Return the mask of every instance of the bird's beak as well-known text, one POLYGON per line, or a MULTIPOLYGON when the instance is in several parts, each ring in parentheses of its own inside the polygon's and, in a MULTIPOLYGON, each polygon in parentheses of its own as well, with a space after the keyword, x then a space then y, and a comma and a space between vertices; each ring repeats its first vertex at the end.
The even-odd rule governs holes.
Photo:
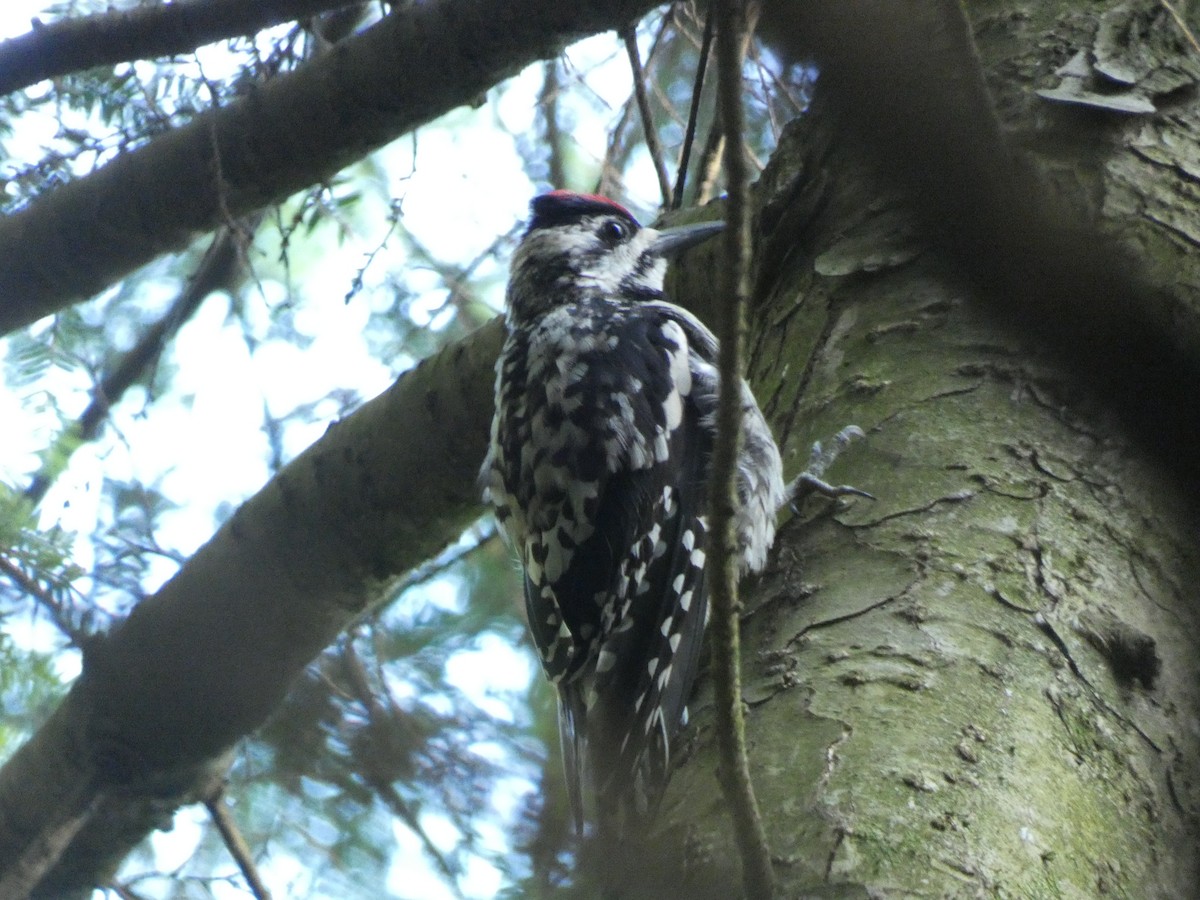
POLYGON ((724 229, 725 223, 721 221, 711 221, 669 228, 660 231, 650 248, 655 253, 668 258, 677 254, 712 237, 724 229))

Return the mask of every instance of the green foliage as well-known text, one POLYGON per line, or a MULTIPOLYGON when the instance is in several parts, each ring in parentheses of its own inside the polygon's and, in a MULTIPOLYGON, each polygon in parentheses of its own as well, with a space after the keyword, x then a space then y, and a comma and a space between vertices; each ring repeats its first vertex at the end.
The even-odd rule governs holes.
MULTIPOLYGON (((206 110, 226 105, 269 74, 290 70, 304 59, 305 31, 296 27, 268 41, 265 56, 257 42, 239 37, 220 44, 221 67, 237 72, 225 80, 207 77, 203 60, 209 53, 156 63, 133 61, 76 72, 57 78, 50 90, 35 88, 4 97, 0 141, 15 134, 14 123, 33 114, 51 117, 58 127, 40 158, 13 165, 13 154, 0 142, 7 168, 1 213, 13 212, 54 186, 82 175, 206 110)), ((106 12, 108 6, 66 3, 46 11, 55 17, 69 18, 81 14, 106 12)))
MULTIPOLYGON (((146 267, 91 301, 4 339, 3 377, 42 445, 0 501, 0 631, 0 756, 11 754, 61 697, 78 662, 70 645, 112 625, 179 568, 213 526, 322 431, 399 373, 490 319, 501 307, 507 254, 520 234, 526 199, 560 170, 566 187, 607 190, 642 211, 654 207, 658 191, 642 192, 649 164, 635 107, 610 87, 628 68, 618 42, 602 37, 568 52, 555 91, 547 92, 538 66, 491 92, 481 109, 459 110, 252 221, 229 223, 239 242, 238 269, 183 320, 173 321, 178 298, 200 267, 211 238, 146 267), (116 398, 94 440, 82 441, 77 418, 97 388, 157 326, 167 335, 116 398), (229 464, 188 458, 194 442, 214 456, 228 443, 244 448, 235 465, 251 475, 219 482, 229 464), (322 349, 346 322, 357 323, 361 344, 333 359, 322 349), (487 174, 486 189, 463 198, 453 192, 472 166, 487 174), (33 650, 19 638, 31 625, 52 633, 56 651, 33 650), (21 494, 36 473, 52 487, 37 509, 21 494), (465 163, 448 154, 475 141, 481 146, 465 163), (295 386, 316 371, 319 387, 295 386), (217 388, 236 371, 234 390, 217 388), (561 138, 550 143, 550 115, 561 138), (544 100, 529 116, 532 95, 544 100)), ((394 595, 314 662, 266 727, 242 745, 225 796, 258 862, 267 872, 301 872, 277 896, 376 897, 396 866, 421 866, 452 895, 470 890, 470 873, 484 867, 508 896, 551 896, 567 874, 569 829, 558 758, 555 701, 526 645, 520 588, 509 552, 482 526, 396 588, 394 595)), ((137 60, 75 73, 0 99, 0 214, 20 209, 52 189, 299 64, 314 45, 309 31, 295 25, 168 60, 137 60), (17 139, 39 129, 49 137, 34 147, 17 139)), ((641 44, 671 173, 683 137, 702 22, 678 12, 643 23, 641 44)), ((241 883, 224 844, 200 811, 181 812, 177 832, 195 833, 195 849, 182 868, 164 871, 158 844, 146 842, 129 858, 117 881, 148 896, 209 896, 220 882, 241 883)), ((108 3, 73 0, 46 6, 43 20, 106 11, 108 3)), ((777 111, 762 103, 754 147, 765 153, 777 111)), ((710 85, 701 108, 697 155, 713 118, 710 85)))
POLYGON ((32 735, 36 728, 65 692, 57 670, 55 654, 20 649, 8 634, 0 632, 0 706, 4 711, 4 716, 0 718, 0 755, 7 757, 32 735))

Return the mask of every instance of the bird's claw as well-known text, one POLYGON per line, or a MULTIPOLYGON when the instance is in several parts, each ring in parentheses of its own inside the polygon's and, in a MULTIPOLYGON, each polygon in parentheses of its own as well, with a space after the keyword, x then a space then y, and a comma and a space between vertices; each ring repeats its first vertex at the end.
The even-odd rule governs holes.
POLYGON ((808 468, 786 486, 787 504, 794 513, 799 514, 798 506, 802 500, 813 494, 834 498, 845 496, 860 496, 872 500, 876 499, 871 493, 850 485, 832 485, 821 478, 844 448, 854 440, 865 436, 861 428, 851 424, 836 434, 827 450, 819 441, 813 443, 808 468))

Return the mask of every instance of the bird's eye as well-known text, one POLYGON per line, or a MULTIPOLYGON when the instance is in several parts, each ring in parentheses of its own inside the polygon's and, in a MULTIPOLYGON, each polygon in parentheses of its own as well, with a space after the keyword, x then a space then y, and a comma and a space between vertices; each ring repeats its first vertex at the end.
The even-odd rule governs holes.
POLYGON ((629 225, 618 219, 609 219, 602 223, 599 227, 597 235, 602 241, 611 246, 615 245, 628 237, 630 232, 629 225))

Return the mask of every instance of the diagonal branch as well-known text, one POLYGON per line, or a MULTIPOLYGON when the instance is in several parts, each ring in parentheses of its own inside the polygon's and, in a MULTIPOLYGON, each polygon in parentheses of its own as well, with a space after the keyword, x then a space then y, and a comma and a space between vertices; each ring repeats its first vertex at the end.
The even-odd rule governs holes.
POLYGON ((713 39, 714 18, 711 10, 706 14, 703 35, 699 52, 686 130, 680 154, 671 207, 676 210, 682 207, 688 168, 698 122, 704 80, 713 39))
POLYGON ((662 205, 664 209, 669 206, 671 197, 669 183, 664 161, 662 148, 650 105, 645 82, 646 74, 642 65, 637 45, 636 30, 633 26, 626 26, 618 32, 625 46, 631 69, 634 91, 642 122, 644 139, 654 167, 660 188, 662 205))
MULTIPOLYGON (((429 836, 412 805, 401 796, 390 779, 379 772, 376 767, 359 761, 355 767, 359 775, 396 818, 400 819, 419 840, 430 858, 441 873, 448 888, 458 897, 463 897, 457 886, 457 874, 449 859, 439 849, 429 836)), ((341 661, 355 698, 364 706, 367 715, 366 730, 380 732, 386 730, 388 720, 398 712, 393 705, 391 709, 384 705, 371 685, 365 668, 354 646, 353 640, 346 640, 341 655, 341 661)), ((385 685, 383 690, 390 701, 385 685)))
POLYGON ((45 80, 102 65, 190 52, 201 46, 223 39, 252 34, 272 26, 352 4, 353 0, 258 0, 252 4, 242 0, 187 0, 175 3, 150 5, 66 19, 46 25, 35 19, 30 32, 0 43, 0 96, 45 80))
POLYGON ((25 595, 29 597, 45 610, 59 631, 70 640, 73 646, 82 647, 88 633, 77 624, 76 617, 68 604, 55 596, 53 591, 46 588, 34 577, 27 573, 19 564, 4 556, 0 556, 0 573, 6 577, 25 595))
POLYGON ((558 98, 560 89, 559 66, 558 59, 546 61, 543 71, 543 83, 538 102, 538 107, 542 116, 542 132, 548 155, 548 180, 552 189, 564 189, 566 185, 566 172, 564 156, 563 134, 559 120, 558 98))
POLYGON ((72 423, 49 450, 42 468, 34 475, 24 493, 27 500, 36 508, 55 480, 65 469, 74 451, 82 444, 95 439, 113 406, 119 402, 129 388, 145 377, 157 364, 168 342, 195 313, 206 298, 217 291, 230 286, 238 277, 242 252, 258 227, 260 216, 252 215, 242 222, 222 228, 213 239, 201 262, 179 295, 162 317, 145 331, 134 346, 111 367, 92 391, 92 398, 80 417, 72 423))
MULTIPOLYGON (((618 121, 611 129, 604 156, 601 162, 600 176, 594 192, 606 195, 623 191, 620 173, 635 145, 627 134, 632 118, 632 113, 636 98, 632 93, 622 106, 618 121)), ((658 25, 643 67, 648 68, 656 57, 664 43, 673 21, 673 16, 664 15, 658 25)))
POLYGON ((621 25, 654 6, 652 0, 590 0, 565 4, 557 0, 433 0, 401 7, 374 26, 343 41, 321 57, 262 86, 227 107, 207 112, 119 157, 85 177, 49 192, 23 210, 0 221, 0 333, 5 333, 90 296, 163 253, 181 248, 196 236, 330 178, 341 169, 410 130, 472 99, 532 61, 553 56, 574 39, 621 25))
POLYGON ((210 796, 212 782, 228 764, 230 747, 264 721, 305 666, 342 628, 383 596, 395 577, 432 557, 481 511, 475 478, 483 458, 491 416, 493 368, 503 334, 498 319, 405 374, 387 391, 335 426, 248 501, 157 593, 139 604, 123 624, 85 646, 83 673, 42 728, 0 770, 0 872, 27 871, 38 896, 70 897, 110 877, 120 860, 177 806, 210 796))
POLYGON ((251 849, 243 836, 235 818, 225 803, 223 788, 204 800, 204 803, 228 850, 235 861, 254 897, 258 900, 271 900, 271 893, 264 882, 253 857, 251 849))

